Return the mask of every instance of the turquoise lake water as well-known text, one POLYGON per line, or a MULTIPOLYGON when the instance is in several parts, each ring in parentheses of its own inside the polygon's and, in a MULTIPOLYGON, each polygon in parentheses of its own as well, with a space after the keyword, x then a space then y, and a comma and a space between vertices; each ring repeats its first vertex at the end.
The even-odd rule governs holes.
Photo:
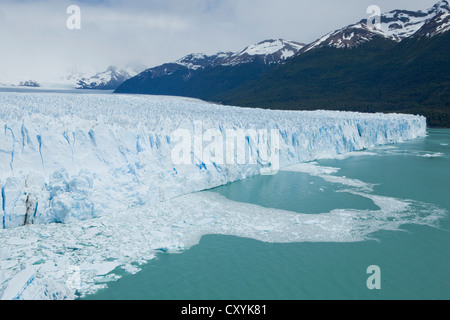
MULTIPOLYGON (((266 243, 250 239, 221 235, 205 235, 199 244, 181 253, 158 253, 157 258, 142 267, 141 271, 133 275, 121 272, 122 278, 115 282, 108 283, 108 288, 101 290, 85 299, 251 299, 286 300, 311 299, 450 299, 450 129, 430 129, 427 137, 404 143, 375 149, 361 155, 338 160, 317 160, 318 165, 340 169, 336 175, 374 184, 372 194, 405 200, 415 200, 442 209, 445 213, 438 227, 413 224, 402 225, 401 231, 376 231, 365 241, 340 243, 336 242, 266 243), (381 271, 381 290, 369 290, 366 285, 367 269, 371 265, 378 265, 381 271)), ((265 207, 282 209, 301 213, 318 214, 336 209, 376 210, 377 206, 368 198, 342 191, 343 186, 306 173, 281 171, 275 176, 258 176, 211 190, 231 200, 256 204, 265 207)))

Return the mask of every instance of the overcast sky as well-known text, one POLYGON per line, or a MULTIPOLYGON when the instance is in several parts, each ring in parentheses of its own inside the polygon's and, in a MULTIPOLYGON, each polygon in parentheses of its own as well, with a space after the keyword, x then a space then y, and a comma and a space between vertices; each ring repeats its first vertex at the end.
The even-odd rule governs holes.
POLYGON ((248 45, 272 38, 280 38, 309 43, 329 32, 368 17, 366 10, 369 5, 376 4, 385 12, 395 9, 424 10, 434 5, 438 0, 313 0, 89 0, 0 0, 0 83, 31 79, 48 80, 72 70, 104 70, 108 66, 143 65, 149 67, 176 60, 189 53, 198 52, 210 54, 220 51, 239 51, 248 45), (81 30, 69 30, 66 25, 68 6, 76 4, 81 8, 81 30))

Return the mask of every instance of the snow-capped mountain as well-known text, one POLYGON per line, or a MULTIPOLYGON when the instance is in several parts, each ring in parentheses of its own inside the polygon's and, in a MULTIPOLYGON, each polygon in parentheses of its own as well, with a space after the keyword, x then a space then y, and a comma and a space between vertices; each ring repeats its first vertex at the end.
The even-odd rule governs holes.
POLYGON ((438 13, 432 18, 427 20, 419 30, 415 34, 415 36, 421 36, 432 37, 439 34, 442 34, 450 30, 450 6, 448 1, 442 1, 433 7, 438 13))
POLYGON ((37 81, 31 80, 25 80, 27 81, 23 81, 19 82, 18 86, 27 87, 40 87, 40 85, 37 81))
POLYGON ((120 69, 113 66, 109 66, 106 71, 98 73, 93 76, 89 77, 83 77, 76 82, 76 89, 91 89, 108 90, 112 90, 116 89, 119 85, 136 74, 133 70, 120 69))
POLYGON ((440 1, 431 8, 425 11, 394 10, 381 15, 378 23, 368 23, 368 19, 364 19, 357 23, 329 33, 303 48, 299 53, 302 53, 310 50, 327 46, 338 48, 351 48, 378 37, 389 39, 397 42, 415 35, 424 35, 430 37, 448 31, 450 27, 449 16, 450 7, 448 1, 440 1))
POLYGON ((153 78, 165 75, 170 75, 177 71, 184 69, 195 71, 220 66, 233 66, 259 61, 266 65, 279 64, 298 53, 305 45, 297 42, 280 39, 273 39, 263 41, 257 44, 251 45, 239 52, 220 52, 213 55, 208 55, 200 53, 196 53, 190 54, 174 62, 165 64, 143 71, 153 78))
POLYGON ((56 79, 55 83, 61 86, 63 86, 71 89, 75 88, 79 80, 84 79, 82 78, 87 78, 97 73, 93 70, 85 71, 87 70, 80 70, 76 68, 69 68, 65 73, 58 78, 56 79))
POLYGON ((259 75, 272 67, 283 63, 296 54, 303 48, 305 44, 279 39, 271 39, 249 46, 238 52, 222 52, 212 55, 207 55, 199 53, 190 54, 174 62, 168 63, 146 70, 124 82, 115 90, 119 93, 143 93, 165 95, 181 95, 206 98, 224 88, 233 88, 259 75))

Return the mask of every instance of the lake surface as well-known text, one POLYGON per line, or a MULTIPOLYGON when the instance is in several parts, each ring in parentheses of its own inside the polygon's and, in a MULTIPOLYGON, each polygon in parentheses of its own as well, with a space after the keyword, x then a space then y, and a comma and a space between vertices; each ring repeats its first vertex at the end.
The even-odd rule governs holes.
POLYGON ((318 160, 316 166, 338 168, 336 175, 347 180, 347 185, 304 172, 282 171, 273 176, 258 176, 211 190, 233 201, 250 203, 269 208, 274 208, 315 215, 337 209, 352 210, 377 210, 378 206, 368 198, 346 191, 349 182, 371 186, 370 194, 409 201, 420 202, 422 206, 442 210, 443 214, 437 226, 414 224, 403 224, 400 231, 374 231, 365 241, 351 242, 331 242, 267 243, 239 237, 219 235, 203 236, 199 244, 181 253, 158 253, 157 258, 140 267, 141 271, 133 275, 117 271, 123 277, 84 299, 270 299, 450 299, 450 186, 450 129, 430 129, 427 137, 404 143, 378 148, 339 159, 318 160), (368 277, 367 268, 372 265, 380 266, 381 290, 369 290, 366 284, 368 277))

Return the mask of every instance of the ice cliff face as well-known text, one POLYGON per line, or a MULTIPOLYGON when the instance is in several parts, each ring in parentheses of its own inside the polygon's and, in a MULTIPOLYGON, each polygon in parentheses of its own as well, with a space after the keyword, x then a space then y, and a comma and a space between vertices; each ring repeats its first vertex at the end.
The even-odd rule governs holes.
POLYGON ((260 161, 257 147, 252 139, 246 139, 246 148, 250 154, 257 154, 255 163, 240 164, 208 163, 192 153, 192 164, 174 164, 173 152, 178 142, 174 133, 181 129, 195 137, 196 124, 201 123, 201 133, 210 130, 220 133, 230 130, 266 129, 279 131, 279 163, 281 168, 291 165, 383 144, 399 142, 425 135, 426 119, 419 116, 388 114, 369 114, 322 111, 275 111, 221 106, 186 98, 143 96, 57 94, 42 93, 1 93, 0 101, 0 228, 11 228, 28 224, 63 223, 112 214, 131 207, 154 204, 177 196, 214 187, 257 174, 268 164, 260 161))

